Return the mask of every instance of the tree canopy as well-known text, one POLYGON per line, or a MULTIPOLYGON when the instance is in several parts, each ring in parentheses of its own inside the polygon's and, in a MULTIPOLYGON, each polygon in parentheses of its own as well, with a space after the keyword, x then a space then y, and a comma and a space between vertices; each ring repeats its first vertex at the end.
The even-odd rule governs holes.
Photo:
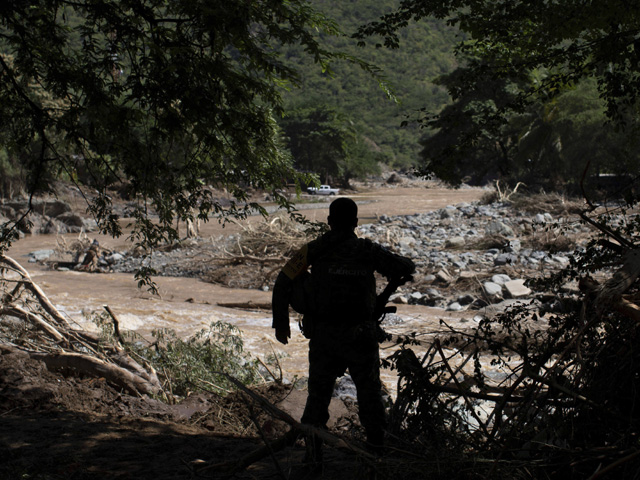
POLYGON ((324 182, 337 182, 346 187, 352 177, 364 177, 368 174, 379 172, 379 168, 375 154, 364 144, 364 140, 357 130, 352 119, 344 113, 334 108, 320 104, 300 107, 291 111, 281 122, 295 164, 298 169, 317 173, 324 182))
MULTIPOLYGON (((76 181, 81 174, 91 185, 90 206, 103 231, 119 236, 121 228, 112 212, 108 188, 121 181, 129 182, 139 201, 132 237, 148 247, 175 234, 170 224, 176 219, 196 215, 206 219, 211 213, 242 214, 258 205, 247 204, 247 186, 271 191, 281 205, 289 206, 277 189, 288 179, 298 178, 282 145, 274 114, 280 114, 283 90, 300 82, 300 71, 282 62, 277 51, 284 45, 297 45, 325 72, 335 55, 323 48, 316 33, 338 34, 337 26, 304 0, 247 2, 243 0, 219 2, 195 0, 7 1, 0 8, 0 145, 22 163, 30 195, 50 190, 50 180, 61 175, 76 181), (225 208, 209 187, 228 189, 232 199, 231 206, 225 208), (160 222, 150 222, 149 211, 157 212, 160 222)), ((14 232, 5 224, 0 245, 4 248, 14 232)))
MULTIPOLYGON (((422 126, 440 133, 435 146, 439 156, 424 152, 423 174, 436 173, 455 183, 463 172, 452 167, 453 159, 445 169, 446 155, 458 155, 455 160, 461 160, 470 151, 492 149, 490 156, 494 165, 514 160, 506 146, 517 144, 532 125, 527 125, 509 138, 499 131, 516 117, 532 113, 536 104, 550 107, 559 95, 577 87, 587 79, 592 79, 602 102, 602 120, 628 132, 637 128, 637 110, 640 81, 640 5, 622 0, 596 2, 575 0, 544 2, 533 1, 407 0, 395 11, 361 28, 356 36, 364 42, 371 35, 382 35, 385 45, 395 48, 401 44, 400 31, 412 22, 428 18, 441 19, 460 29, 464 36, 456 48, 456 54, 461 61, 460 69, 443 80, 456 106, 439 114, 431 112, 421 118, 422 126)), ((637 148, 631 147, 630 151, 622 153, 622 160, 637 156, 637 148)))

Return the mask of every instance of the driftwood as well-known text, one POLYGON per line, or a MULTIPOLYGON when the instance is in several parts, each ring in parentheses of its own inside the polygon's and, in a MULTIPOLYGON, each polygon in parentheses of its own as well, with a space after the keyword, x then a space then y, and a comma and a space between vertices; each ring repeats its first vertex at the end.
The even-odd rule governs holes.
POLYGON ((66 319, 62 316, 49 300, 39 286, 34 283, 26 270, 17 262, 13 259, 4 255, 0 255, 0 269, 4 268, 8 268, 19 274, 22 278, 21 284, 32 292, 45 310, 52 318, 58 324, 68 328, 69 324, 66 319))
POLYGON ((36 327, 50 336, 57 342, 61 344, 68 344, 68 340, 53 326, 38 315, 25 310, 20 307, 14 305, 0 308, 0 316, 11 316, 23 319, 24 321, 33 323, 36 327))
MULTIPOLYGON (((0 255, 0 297, 2 301, 0 308, 0 327, 4 323, 6 327, 0 337, 0 343, 13 346, 44 362, 51 369, 68 369, 87 375, 104 378, 110 383, 133 394, 155 394, 162 391, 161 383, 153 370, 144 368, 127 354, 119 344, 104 344, 94 334, 73 328, 51 302, 39 286, 34 283, 27 271, 12 258, 0 255), (20 339, 10 338, 9 318, 22 323, 20 339), (22 339, 24 331, 29 333, 22 339)), ((106 308, 117 327, 117 318, 110 308, 106 308)))
POLYGON ((88 355, 68 352, 52 353, 28 352, 31 357, 43 361, 49 370, 55 370, 72 369, 80 373, 92 376, 103 378, 112 384, 124 389, 129 393, 135 395, 139 393, 144 394, 155 394, 159 392, 160 386, 148 381, 140 376, 119 366, 88 355))
POLYGON ((601 285, 595 279, 588 277, 581 279, 579 286, 582 291, 587 294, 587 298, 591 299, 596 312, 600 313, 607 309, 612 309, 633 320, 640 323, 640 308, 635 302, 639 301, 635 296, 625 295, 625 293, 636 281, 640 276, 640 249, 634 249, 627 253, 622 267, 610 278, 601 285))
POLYGON ((255 303, 250 301, 248 302, 242 302, 222 303, 218 302, 217 305, 221 307, 238 309, 255 310, 271 310, 272 306, 271 302, 263 303, 255 303))

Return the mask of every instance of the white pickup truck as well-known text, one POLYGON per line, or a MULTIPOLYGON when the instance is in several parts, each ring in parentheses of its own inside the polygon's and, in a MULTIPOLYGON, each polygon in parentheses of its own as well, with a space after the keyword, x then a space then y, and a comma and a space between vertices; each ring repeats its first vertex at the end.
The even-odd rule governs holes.
POLYGON ((318 194, 321 195, 335 195, 339 194, 339 189, 335 188, 332 188, 328 185, 322 185, 318 188, 314 187, 309 187, 307 188, 307 192, 312 195, 318 194))

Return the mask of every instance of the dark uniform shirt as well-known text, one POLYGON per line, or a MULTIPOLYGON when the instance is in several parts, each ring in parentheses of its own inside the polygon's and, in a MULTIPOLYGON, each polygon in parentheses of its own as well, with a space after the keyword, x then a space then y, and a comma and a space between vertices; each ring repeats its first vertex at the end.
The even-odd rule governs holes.
POLYGON ((289 324, 289 315, 288 308, 291 298, 293 281, 311 269, 311 305, 307 305, 308 314, 315 316, 324 323, 346 322, 355 323, 366 321, 370 318, 375 307, 376 291, 374 272, 378 272, 388 279, 397 278, 412 274, 416 267, 410 259, 392 253, 378 244, 366 239, 358 238, 353 231, 332 230, 304 246, 294 254, 281 271, 274 287, 272 300, 273 316, 273 328, 286 328, 289 324))

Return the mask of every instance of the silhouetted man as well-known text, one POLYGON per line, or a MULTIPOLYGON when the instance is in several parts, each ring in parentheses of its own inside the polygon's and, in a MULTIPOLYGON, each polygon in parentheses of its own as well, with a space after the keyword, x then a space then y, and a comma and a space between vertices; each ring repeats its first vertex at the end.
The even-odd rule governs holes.
MULTIPOLYGON (((412 274, 416 268, 410 259, 396 255, 370 240, 358 238, 354 231, 358 223, 357 206, 352 199, 341 198, 331 202, 328 220, 330 231, 302 247, 285 265, 277 278, 273 292, 273 326, 277 340, 286 345, 291 335, 288 308, 290 303, 303 303, 302 307, 294 305, 298 311, 304 310, 303 333, 310 339, 308 396, 301 422, 325 429, 329 416, 328 410, 336 379, 348 370, 356 386, 360 420, 366 432, 368 445, 375 451, 381 452, 384 440, 385 415, 381 392, 379 353, 374 312, 376 305, 376 284, 374 272, 378 272, 392 281, 412 274)), ((317 462, 322 459, 319 441, 314 444, 307 439, 307 461, 317 462)))

